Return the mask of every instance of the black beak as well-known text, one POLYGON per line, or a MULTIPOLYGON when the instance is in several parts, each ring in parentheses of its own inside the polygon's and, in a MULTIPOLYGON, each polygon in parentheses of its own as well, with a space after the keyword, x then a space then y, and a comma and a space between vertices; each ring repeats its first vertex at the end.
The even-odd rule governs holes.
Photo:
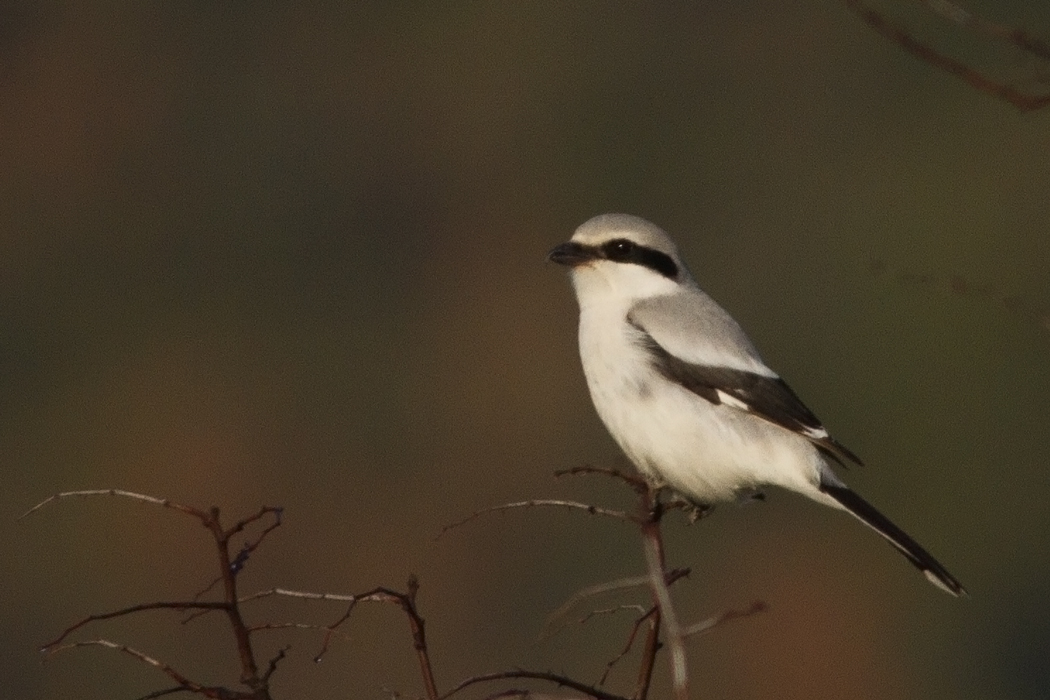
POLYGON ((595 250, 589 247, 571 241, 559 245, 550 251, 548 258, 552 262, 570 267, 575 267, 591 261, 598 257, 595 250))

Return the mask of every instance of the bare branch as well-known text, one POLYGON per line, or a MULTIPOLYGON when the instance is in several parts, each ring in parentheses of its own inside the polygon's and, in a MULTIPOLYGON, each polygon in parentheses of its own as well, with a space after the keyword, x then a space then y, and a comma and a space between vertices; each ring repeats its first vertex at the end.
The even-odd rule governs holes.
POLYGON ((178 686, 175 687, 153 691, 136 699, 137 700, 151 700, 173 694, 187 692, 194 692, 189 689, 178 686))
POLYGON ((682 630, 682 635, 685 639, 690 636, 703 634, 724 623, 733 620, 748 617, 768 610, 768 605, 762 601, 755 601, 747 608, 743 610, 730 610, 687 627, 682 630))
MULTIPOLYGON (((731 611, 681 631, 667 587, 689 574, 689 569, 666 570, 659 522, 665 512, 678 504, 661 504, 659 487, 649 485, 645 480, 607 469, 583 467, 558 474, 600 474, 619 479, 639 494, 639 509, 631 513, 563 499, 533 499, 488 508, 446 527, 441 534, 489 513, 514 509, 546 506, 579 510, 632 523, 641 529, 648 574, 590 586, 578 592, 551 615, 544 628, 545 633, 580 602, 602 594, 648 585, 654 602, 651 608, 634 605, 592 611, 580 620, 581 624, 596 615, 628 608, 639 612, 622 651, 608 663, 597 687, 551 672, 516 670, 481 675, 466 679, 442 696, 437 688, 426 640, 424 619, 415 605, 420 586, 414 576, 409 578, 405 593, 380 586, 357 594, 316 593, 275 587, 243 596, 237 593, 237 576, 253 553, 271 532, 281 525, 283 509, 268 506, 224 529, 218 507, 202 510, 137 493, 114 490, 77 491, 57 494, 28 510, 26 516, 54 500, 75 496, 119 496, 174 509, 198 518, 213 537, 220 576, 190 601, 154 602, 89 616, 66 629, 43 649, 50 654, 79 646, 101 646, 117 650, 161 670, 178 685, 151 693, 142 700, 183 692, 227 700, 269 700, 269 684, 289 647, 281 648, 260 670, 252 644, 252 633, 282 629, 324 630, 324 642, 315 660, 320 660, 358 603, 373 602, 398 605, 407 617, 427 700, 442 700, 478 683, 516 679, 549 682, 592 700, 628 700, 600 688, 616 664, 630 652, 643 625, 649 625, 633 700, 647 700, 663 628, 669 641, 675 696, 680 700, 688 696, 683 638, 687 635, 700 634, 724 622, 758 612, 764 605, 756 604, 746 611, 731 611), (158 609, 192 611, 186 621, 216 609, 225 613, 237 643, 241 668, 240 680, 250 691, 205 686, 187 678, 167 665, 132 648, 104 640, 63 643, 76 631, 93 622, 158 609), (243 620, 241 605, 272 596, 347 604, 345 610, 332 624, 264 623, 248 627, 243 620), (269 516, 271 520, 231 558, 230 540, 269 516), (222 583, 222 601, 202 601, 198 599, 222 583)), ((555 696, 510 688, 496 693, 492 698, 528 697, 558 700, 555 696)))
POLYGON ((258 543, 271 531, 282 524, 283 507, 277 506, 262 506, 256 513, 239 521, 225 531, 225 536, 228 538, 243 531, 247 526, 262 519, 268 515, 274 516, 274 522, 262 531, 257 540, 258 543))
MULTIPOLYGON (((249 557, 261 544, 267 535, 282 524, 283 507, 264 506, 256 514, 240 521, 229 530, 225 531, 220 539, 226 541, 233 535, 243 530, 247 525, 260 519, 267 514, 272 514, 275 521, 262 530, 254 541, 246 542, 231 563, 232 572, 235 576, 243 569, 249 557)), ((224 574, 215 578, 194 595, 194 600, 198 600, 224 581, 224 574)), ((197 618, 206 614, 211 611, 205 610, 192 613, 182 620, 183 625, 197 618)), ((223 546, 221 541, 219 546, 223 546)))
POLYGON ((62 499, 77 497, 108 496, 115 496, 127 498, 176 510, 204 520, 208 517, 204 511, 165 499, 119 489, 98 489, 94 490, 84 490, 65 492, 52 495, 34 506, 21 515, 19 519, 22 519, 53 502, 62 499))
POLYGON ((275 673, 278 663, 285 658, 287 652, 290 647, 289 646, 285 646, 278 650, 277 654, 269 661, 267 670, 262 677, 264 684, 268 683, 273 674, 275 673))
MULTIPOLYGON (((325 635, 323 638, 321 650, 312 658, 315 663, 319 663, 327 652, 338 627, 342 625, 350 616, 357 602, 358 601, 352 601, 342 616, 332 623, 325 626, 325 635)), ((392 599, 391 602, 397 602, 392 599)))
POLYGON ((298 598, 309 600, 316 600, 342 602, 396 602, 396 597, 401 594, 384 588, 376 588, 361 594, 340 594, 299 591, 281 588, 272 588, 240 598, 238 602, 242 603, 273 596, 280 596, 298 598))
MULTIPOLYGON (((181 691, 192 692, 210 698, 225 700, 247 699, 253 697, 251 694, 232 690, 222 687, 216 687, 204 686, 191 680, 168 665, 133 648, 104 639, 96 639, 75 642, 54 648, 50 653, 56 653, 74 648, 92 646, 99 646, 115 650, 130 656, 159 670, 177 683, 178 687, 157 692, 161 694, 169 694, 181 691)), ((145 697, 161 697, 156 692, 145 697)))
MULTIPOLYGON (((214 579, 202 589, 195 594, 193 599, 198 600, 202 598, 216 586, 223 581, 221 576, 220 576, 214 579)), ((193 617, 183 620, 184 625, 193 617)))
POLYGON ((218 570, 223 583, 222 596, 225 603, 223 610, 229 622, 236 644, 241 667, 240 681, 253 690, 257 690, 265 693, 266 684, 259 675, 258 666, 249 632, 241 614, 237 589, 237 574, 239 569, 235 568, 229 552, 229 540, 232 534, 239 531, 236 526, 228 531, 222 528, 219 507, 212 506, 202 523, 211 534, 215 544, 218 570))
POLYGON ((50 654, 58 650, 57 645, 61 644, 71 633, 93 622, 129 615, 143 611, 163 609, 181 610, 194 609, 224 609, 228 606, 224 603, 218 602, 177 601, 173 602, 160 602, 141 604, 110 612, 90 615, 67 628, 56 638, 41 647, 41 651, 50 654))
POLYGON ((552 628, 564 618, 578 604, 592 597, 609 592, 626 590, 647 585, 649 580, 647 576, 625 578, 594 585, 580 590, 573 594, 569 599, 550 614, 545 622, 540 635, 540 640, 545 639, 553 634, 552 628))
POLYGON ((642 610, 643 614, 636 619, 632 627, 625 644, 621 650, 614 658, 607 662, 605 670, 599 680, 597 685, 601 686, 604 685, 614 666, 629 653, 632 648, 638 632, 641 627, 646 621, 651 619, 658 611, 657 607, 653 606, 647 611, 642 610))
POLYGON ((460 527, 477 519, 484 515, 513 509, 539 507, 557 507, 582 510, 591 515, 601 515, 629 522, 634 520, 630 515, 622 511, 608 509, 579 502, 554 499, 534 499, 530 500, 499 505, 477 511, 462 519, 445 526, 434 539, 439 539, 450 530, 460 527))
POLYGON ((653 606, 653 613, 649 618, 649 628, 647 632, 644 648, 642 652, 642 662, 638 670, 636 688, 633 698, 635 700, 646 700, 650 689, 655 666, 656 656, 662 645, 659 639, 661 624, 661 612, 659 606, 653 606))
MULTIPOLYGON (((606 593, 625 590, 647 586, 650 578, 646 576, 629 577, 594 585, 580 590, 575 593, 564 603, 549 615, 541 631, 540 639, 545 639, 553 633, 552 628, 568 614, 570 610, 580 603, 589 598, 606 593)), ((687 576, 690 571, 687 567, 683 569, 676 569, 667 573, 667 582, 669 586, 681 578, 687 576)))
MULTIPOLYGON (((547 672, 538 672, 523 670, 516 670, 485 674, 476 676, 466 679, 446 693, 440 696, 439 700, 446 700, 467 687, 485 682, 513 679, 528 679, 545 681, 577 691, 597 700, 630 700, 625 698, 579 682, 565 676, 547 672)), ((511 691, 520 694, 528 691, 511 691)))
POLYGON ((584 624, 593 618, 604 615, 610 615, 625 611, 634 611, 643 617, 647 615, 649 611, 643 606, 639 604, 621 604, 613 607, 593 610, 589 611, 582 617, 577 620, 577 624, 584 624))
POLYGON ((429 700, 438 700, 438 691, 425 639, 425 621, 418 613, 416 606, 416 599, 419 589, 418 578, 412 573, 407 582, 408 595, 402 598, 402 607, 409 619, 418 660, 426 691, 429 700))
POLYGON ((650 489, 649 483, 642 477, 610 468, 595 467, 590 465, 586 465, 562 470, 556 470, 554 473, 555 477, 582 475, 603 475, 618 479, 624 482, 639 494, 647 493, 650 489))
POLYGON ((658 522, 654 522, 643 528, 643 547, 649 574, 649 579, 654 598, 660 609, 663 624, 667 634, 671 657, 672 683, 676 699, 681 700, 688 700, 688 679, 685 652, 681 631, 666 582, 658 522))
POLYGON ((384 587, 377 587, 363 593, 354 595, 303 592, 277 588, 267 590, 239 599, 239 603, 271 596, 281 596, 301 598, 311 600, 329 600, 349 603, 348 609, 336 622, 325 627, 326 635, 321 652, 314 658, 315 662, 320 660, 326 652, 331 638, 337 628, 349 618, 355 606, 360 602, 379 602, 395 604, 401 608, 408 618, 413 638, 413 646, 416 651, 421 673, 429 700, 437 700, 438 694, 425 637, 425 620, 418 612, 415 601, 419 588, 418 581, 415 576, 410 576, 407 585, 408 592, 404 593, 384 587))
MULTIPOLYGON (((160 602, 138 605, 107 613, 92 615, 67 628, 59 637, 45 645, 43 651, 53 653, 57 650, 84 645, 80 643, 58 647, 70 634, 92 622, 119 617, 147 610, 162 609, 191 610, 200 613, 218 609, 225 613, 236 641, 241 665, 240 681, 251 689, 252 693, 237 693, 224 688, 212 688, 195 683, 183 678, 177 679, 180 685, 195 693, 218 698, 249 698, 264 700, 269 698, 268 681, 283 653, 271 663, 271 670, 260 677, 250 637, 250 633, 241 616, 237 592, 236 575, 246 562, 249 555, 269 533, 280 524, 281 508, 264 506, 256 513, 239 521, 230 530, 224 530, 221 524, 219 509, 215 507, 205 510, 139 493, 114 489, 63 492, 48 498, 27 511, 27 516, 53 501, 71 497, 117 496, 167 508, 195 517, 210 533, 214 543, 223 590, 222 602, 190 601, 160 602), (229 549, 230 538, 267 515, 274 516, 274 523, 269 526, 252 542, 247 543, 235 559, 231 560, 229 549)), ((101 645, 117 649, 148 662, 153 661, 140 652, 109 642, 101 645)), ((155 696, 173 693, 177 689, 168 689, 155 696)))
POLYGON ((336 631, 349 617, 356 604, 362 602, 374 602, 396 604, 404 608, 402 601, 403 594, 386 588, 375 588, 360 594, 345 594, 323 593, 276 588, 266 589, 238 599, 239 604, 274 596, 297 598, 314 601, 327 601, 349 603, 350 605, 340 618, 328 625, 308 625, 291 623, 272 625, 260 625, 252 628, 248 631, 276 629, 292 627, 300 629, 314 629, 326 631, 321 649, 314 657, 314 662, 319 662, 327 652, 331 639, 337 636, 336 631))
POLYGON ((263 506, 256 514, 240 521, 225 532, 226 541, 235 534, 242 532, 246 527, 268 515, 273 515, 273 522, 262 530, 255 539, 244 544, 232 563, 234 574, 239 573, 246 563, 249 557, 261 544, 267 535, 282 525, 283 507, 263 506))

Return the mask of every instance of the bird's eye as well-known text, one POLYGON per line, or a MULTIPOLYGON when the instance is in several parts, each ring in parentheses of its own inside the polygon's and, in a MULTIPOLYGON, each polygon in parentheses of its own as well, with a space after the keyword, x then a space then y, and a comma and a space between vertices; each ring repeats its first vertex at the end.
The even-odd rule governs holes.
POLYGON ((617 239, 607 243, 603 246, 604 252, 607 258, 614 260, 622 261, 628 259, 635 250, 635 244, 631 241, 624 239, 617 239))

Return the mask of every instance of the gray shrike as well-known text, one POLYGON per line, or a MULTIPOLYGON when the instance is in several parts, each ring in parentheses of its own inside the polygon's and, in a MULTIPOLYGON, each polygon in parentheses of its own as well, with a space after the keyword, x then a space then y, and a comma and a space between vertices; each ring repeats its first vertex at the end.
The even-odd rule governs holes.
POLYGON ((831 463, 861 462, 851 451, 831 437, 820 421, 777 374, 766 366, 738 323, 698 286, 684 265, 671 238, 655 224, 631 215, 607 214, 590 219, 576 230, 570 241, 553 248, 548 259, 569 268, 580 310, 579 343, 583 368, 594 406, 609 432, 636 467, 653 483, 668 486, 698 506, 732 499, 768 485, 790 489, 826 505, 846 510, 884 537, 935 585, 956 596, 966 595, 963 586, 920 545, 846 485, 831 469, 831 463))

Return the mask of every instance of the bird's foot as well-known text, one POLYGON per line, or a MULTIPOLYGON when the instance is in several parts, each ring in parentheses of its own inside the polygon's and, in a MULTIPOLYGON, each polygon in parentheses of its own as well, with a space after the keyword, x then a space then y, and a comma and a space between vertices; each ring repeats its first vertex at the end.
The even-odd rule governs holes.
POLYGON ((676 493, 668 502, 664 504, 665 509, 671 509, 682 510, 686 514, 689 524, 693 524, 707 516, 714 510, 714 504, 701 503, 688 498, 676 493))
POLYGON ((662 479, 658 476, 652 473, 639 471, 639 473, 642 478, 649 487, 651 491, 657 494, 668 486, 667 482, 662 479))

